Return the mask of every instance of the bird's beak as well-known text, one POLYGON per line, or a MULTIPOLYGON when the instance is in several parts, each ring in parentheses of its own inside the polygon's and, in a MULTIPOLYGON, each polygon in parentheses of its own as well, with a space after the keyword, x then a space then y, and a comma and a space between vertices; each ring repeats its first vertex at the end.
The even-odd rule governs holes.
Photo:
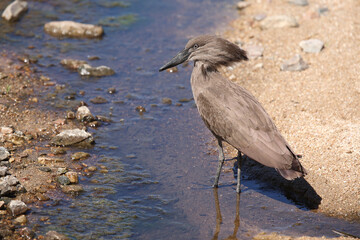
POLYGON ((188 49, 185 49, 180 52, 169 62, 163 66, 159 69, 160 72, 167 69, 178 65, 184 62, 189 59, 190 54, 188 49))

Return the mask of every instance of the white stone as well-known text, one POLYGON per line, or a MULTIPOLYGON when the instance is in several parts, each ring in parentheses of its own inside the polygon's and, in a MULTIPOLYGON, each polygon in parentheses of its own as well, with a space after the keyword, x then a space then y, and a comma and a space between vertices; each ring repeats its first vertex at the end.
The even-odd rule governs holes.
POLYGON ((294 17, 285 15, 275 15, 277 16, 272 16, 268 17, 262 21, 260 25, 263 30, 267 29, 280 28, 294 27, 298 27, 299 25, 297 21, 294 17))
POLYGON ((54 21, 45 24, 44 27, 45 32, 50 35, 57 37, 71 37, 80 38, 84 37, 87 38, 95 38, 100 37, 102 36, 104 32, 102 27, 90 24, 86 24, 70 21, 54 21))
POLYGON ((8 207, 13 216, 17 216, 24 213, 29 209, 25 203, 19 200, 11 200, 9 204, 8 203, 8 207))
POLYGON ((324 45, 324 44, 321 40, 317 39, 310 39, 308 40, 304 40, 299 43, 301 44, 299 44, 303 51, 309 53, 318 53, 323 49, 324 45))
POLYGON ((308 65, 302 58, 299 54, 296 54, 294 57, 288 60, 284 61, 280 68, 282 72, 283 71, 300 71, 304 70, 308 68, 308 65))
POLYGON ((5 20, 10 21, 14 21, 18 20, 21 16, 21 15, 27 11, 28 7, 28 6, 27 2, 23 1, 16 0, 6 7, 6 8, 2 14, 2 16, 5 20))

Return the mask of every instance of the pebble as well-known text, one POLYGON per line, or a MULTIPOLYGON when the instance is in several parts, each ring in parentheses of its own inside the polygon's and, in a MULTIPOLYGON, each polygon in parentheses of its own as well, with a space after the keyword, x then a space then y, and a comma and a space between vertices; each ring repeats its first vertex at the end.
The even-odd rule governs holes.
POLYGON ((88 58, 87 56, 88 60, 92 61, 96 60, 100 60, 100 57, 96 56, 88 56, 88 58))
POLYGON ((75 119, 75 113, 71 111, 68 111, 66 114, 66 118, 69 119, 75 119))
POLYGON ((97 167, 93 166, 91 166, 86 169, 90 172, 95 172, 97 169, 97 167))
POLYGON ((8 158, 10 155, 10 154, 7 150, 6 148, 2 147, 0 147, 0 161, 2 161, 8 159, 8 158))
POLYGON ((61 175, 57 177, 57 182, 62 185, 69 185, 71 183, 70 179, 66 176, 65 175, 61 175))
POLYGON ((180 100, 179 98, 179 102, 184 103, 189 102, 193 100, 193 98, 181 98, 180 100))
POLYGON ((294 57, 288 60, 286 60, 282 63, 281 68, 280 66, 281 71, 300 71, 304 70, 308 68, 308 65, 302 58, 299 54, 296 54, 294 57))
POLYGON ((45 236, 44 239, 45 240, 70 240, 69 238, 64 235, 59 233, 55 231, 48 231, 45 236))
POLYGON ((52 147, 51 149, 51 153, 55 155, 61 155, 66 154, 66 150, 64 148, 58 147, 52 147))
POLYGON ((47 172, 51 172, 51 168, 47 167, 40 167, 38 168, 40 171, 47 172))
POLYGON ((318 53, 323 49, 324 45, 324 44, 321 40, 317 39, 310 39, 308 40, 304 40, 299 43, 301 44, 299 44, 303 51, 309 53, 318 53))
POLYGON ((78 108, 76 114, 76 119, 80 121, 85 121, 89 122, 93 120, 94 120, 94 116, 91 113, 88 107, 86 106, 82 106, 78 108))
POLYGON ((84 191, 83 187, 80 185, 65 185, 67 186, 62 186, 61 190, 65 193, 71 194, 76 193, 78 193, 84 191))
POLYGON ((19 182, 19 181, 15 176, 9 175, 4 177, 0 180, 3 182, 5 182, 10 186, 14 186, 18 184, 19 182))
POLYGON ((90 157, 90 154, 85 152, 77 152, 73 154, 72 154, 71 158, 73 158, 71 159, 75 161, 78 160, 82 160, 86 159, 90 157))
POLYGON ((9 204, 8 203, 8 208, 11 213, 13 216, 17 216, 22 214, 26 212, 29 209, 25 203, 19 200, 11 200, 9 204))
POLYGON ((68 172, 64 175, 69 179, 71 183, 77 183, 79 182, 78 178, 78 174, 75 172, 72 171, 68 172))
POLYGON ((94 104, 103 104, 108 102, 109 101, 104 98, 100 96, 98 96, 94 98, 89 101, 92 102, 94 104))
POLYGON ((10 127, 1 127, 0 129, 0 133, 5 134, 10 134, 14 132, 14 130, 10 127))
POLYGON ((309 0, 291 0, 287 1, 291 4, 292 4, 300 6, 307 6, 309 4, 308 1, 309 0))
POLYGON ((251 3, 245 1, 241 1, 237 3, 236 8, 239 10, 245 9, 247 7, 251 5, 251 3))
POLYGON ((41 201, 47 201, 51 199, 47 196, 41 193, 36 193, 36 195, 35 195, 38 200, 41 201))
POLYGON ((116 93, 116 88, 112 87, 110 88, 108 88, 107 91, 109 94, 113 94, 116 93))
POLYGON ((263 20, 268 16, 264 13, 261 13, 254 15, 253 19, 256 21, 262 21, 263 20))
POLYGON ((114 75, 115 73, 115 71, 109 67, 105 66, 92 67, 91 65, 87 64, 82 64, 78 69, 78 73, 82 76, 93 76, 98 77, 114 75))
POLYGON ((131 159, 136 158, 136 155, 134 154, 130 154, 126 155, 126 158, 130 158, 131 159))
POLYGON ((141 106, 138 106, 134 109, 140 113, 146 112, 146 111, 145 107, 141 106))
POLYGON ((170 73, 173 73, 178 72, 178 68, 176 67, 170 67, 172 68, 168 68, 166 71, 170 73))
POLYGON ((76 70, 81 66, 85 64, 87 64, 87 62, 82 60, 70 59, 64 59, 60 61, 60 64, 67 68, 71 69, 76 70))
POLYGON ((101 115, 96 115, 96 119, 99 121, 104 122, 111 122, 113 121, 109 118, 101 115))
POLYGON ((253 68, 253 70, 255 70, 263 68, 263 63, 260 63, 256 64, 253 68))
POLYGON ((64 174, 68 171, 66 167, 62 167, 57 169, 57 174, 59 175, 64 174))
POLYGON ((21 215, 19 216, 14 219, 15 224, 23 224, 27 223, 27 219, 25 215, 21 215))
POLYGON ((97 26, 90 24, 86 24, 70 21, 51 21, 53 22, 49 22, 44 25, 44 29, 46 33, 52 36, 59 37, 64 37, 85 38, 96 38, 101 37, 104 33, 103 29, 101 26, 97 26))
POLYGON ((5 20, 10 21, 15 21, 19 19, 28 9, 28 5, 26 1, 16 1, 18 0, 14 1, 6 7, 2 14, 2 16, 5 20))
POLYGON ((67 146, 79 143, 84 141, 89 144, 93 143, 94 141, 90 133, 89 133, 84 130, 77 129, 74 129, 70 130, 64 130, 53 138, 50 142, 54 145, 61 146, 67 146))
POLYGON ((281 28, 294 27, 298 27, 299 25, 297 21, 294 17, 285 15, 275 15, 277 16, 272 16, 268 17, 262 21, 260 25, 263 30, 268 29, 281 28))
POLYGON ((1 166, 0 169, 0 177, 2 177, 6 175, 8 170, 8 168, 4 166, 1 166))
POLYGON ((25 227, 21 229, 18 232, 23 239, 34 239, 36 235, 35 236, 35 232, 30 229, 31 228, 25 227))
POLYGON ((248 58, 251 59, 255 59, 263 56, 264 47, 256 45, 249 44, 244 46, 244 50, 246 50, 248 58))
POLYGON ((167 105, 171 105, 172 104, 172 100, 169 98, 166 97, 162 99, 162 103, 167 105))
POLYGON ((50 164, 52 164, 60 162, 64 162, 64 159, 59 158, 55 158, 46 156, 42 156, 38 157, 38 163, 45 165, 50 164))
POLYGON ((0 209, 2 209, 5 205, 5 201, 0 201, 0 209))

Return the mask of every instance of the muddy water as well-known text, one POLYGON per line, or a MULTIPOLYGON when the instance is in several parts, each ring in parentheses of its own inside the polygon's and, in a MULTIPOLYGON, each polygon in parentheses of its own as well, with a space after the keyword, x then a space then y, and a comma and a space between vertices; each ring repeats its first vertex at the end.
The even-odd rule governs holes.
MULTIPOLYGON (((37 68, 40 73, 65 86, 61 91, 50 90, 49 96, 44 97, 47 106, 56 109, 75 109, 79 100, 87 102, 92 112, 97 115, 105 115, 114 121, 110 124, 105 124, 96 130, 91 130, 97 143, 93 149, 86 150, 93 156, 87 163, 97 165, 101 170, 88 177, 83 176, 80 180, 86 192, 74 198, 60 194, 52 196, 54 200, 47 203, 41 208, 33 208, 29 218, 40 235, 49 230, 55 230, 75 239, 222 239, 229 237, 247 240, 260 231, 276 231, 294 236, 336 236, 331 229, 336 229, 360 235, 360 225, 322 216, 292 202, 279 192, 267 190, 261 184, 244 179, 240 198, 235 193, 235 183, 230 172, 222 175, 220 188, 216 191, 210 188, 217 163, 215 155, 208 154, 214 150, 211 136, 202 123, 192 100, 175 107, 180 99, 192 97, 189 80, 192 66, 180 67, 178 73, 158 73, 157 69, 183 47, 190 36, 214 32, 238 14, 232 7, 234 1, 211 1, 207 0, 191 1, 129 1, 124 3, 119 1, 29 1, 30 10, 19 23, 9 24, 2 22, 1 37, 0 41, 3 47, 14 50, 18 53, 38 58, 37 68), (57 39, 44 34, 42 28, 43 24, 52 20, 71 20, 104 25, 106 35, 101 39, 90 40, 68 39, 57 39), (89 61, 93 66, 106 65, 114 69, 117 75, 103 78, 80 77, 77 73, 62 68, 59 63, 61 59, 70 58, 86 60, 88 56, 99 56, 99 60, 89 61), (102 96, 108 100, 107 104, 95 105, 89 101, 96 96, 102 96), (165 105, 160 101, 165 97, 172 98, 173 105, 165 105), (140 105, 146 108, 145 114, 140 114, 134 109, 140 105), (106 92, 111 86, 118 90, 114 95, 106 92), (66 100, 68 95, 75 96, 75 100, 66 100), (78 94, 80 90, 85 91, 85 96, 78 94), (127 16, 118 22, 119 16, 127 16), (49 220, 38 221, 44 217, 49 220)), ((0 4, 5 5, 9 0, 0 4)))

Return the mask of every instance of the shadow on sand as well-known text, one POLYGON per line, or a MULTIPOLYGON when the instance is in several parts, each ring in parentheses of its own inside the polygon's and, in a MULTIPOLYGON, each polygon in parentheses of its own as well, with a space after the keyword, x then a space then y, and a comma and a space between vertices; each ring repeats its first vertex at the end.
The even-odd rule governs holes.
MULTIPOLYGON (((247 179, 251 180, 255 180, 263 187, 267 189, 274 189, 280 191, 289 199, 293 201, 297 204, 302 205, 312 210, 314 209, 318 209, 322 199, 316 192, 312 186, 307 182, 305 178, 298 178, 292 181, 289 181, 283 178, 275 169, 267 167, 253 160, 246 156, 244 156, 244 162, 242 168, 243 172, 247 179)), ((237 168, 237 163, 235 160, 234 168, 237 168)))

